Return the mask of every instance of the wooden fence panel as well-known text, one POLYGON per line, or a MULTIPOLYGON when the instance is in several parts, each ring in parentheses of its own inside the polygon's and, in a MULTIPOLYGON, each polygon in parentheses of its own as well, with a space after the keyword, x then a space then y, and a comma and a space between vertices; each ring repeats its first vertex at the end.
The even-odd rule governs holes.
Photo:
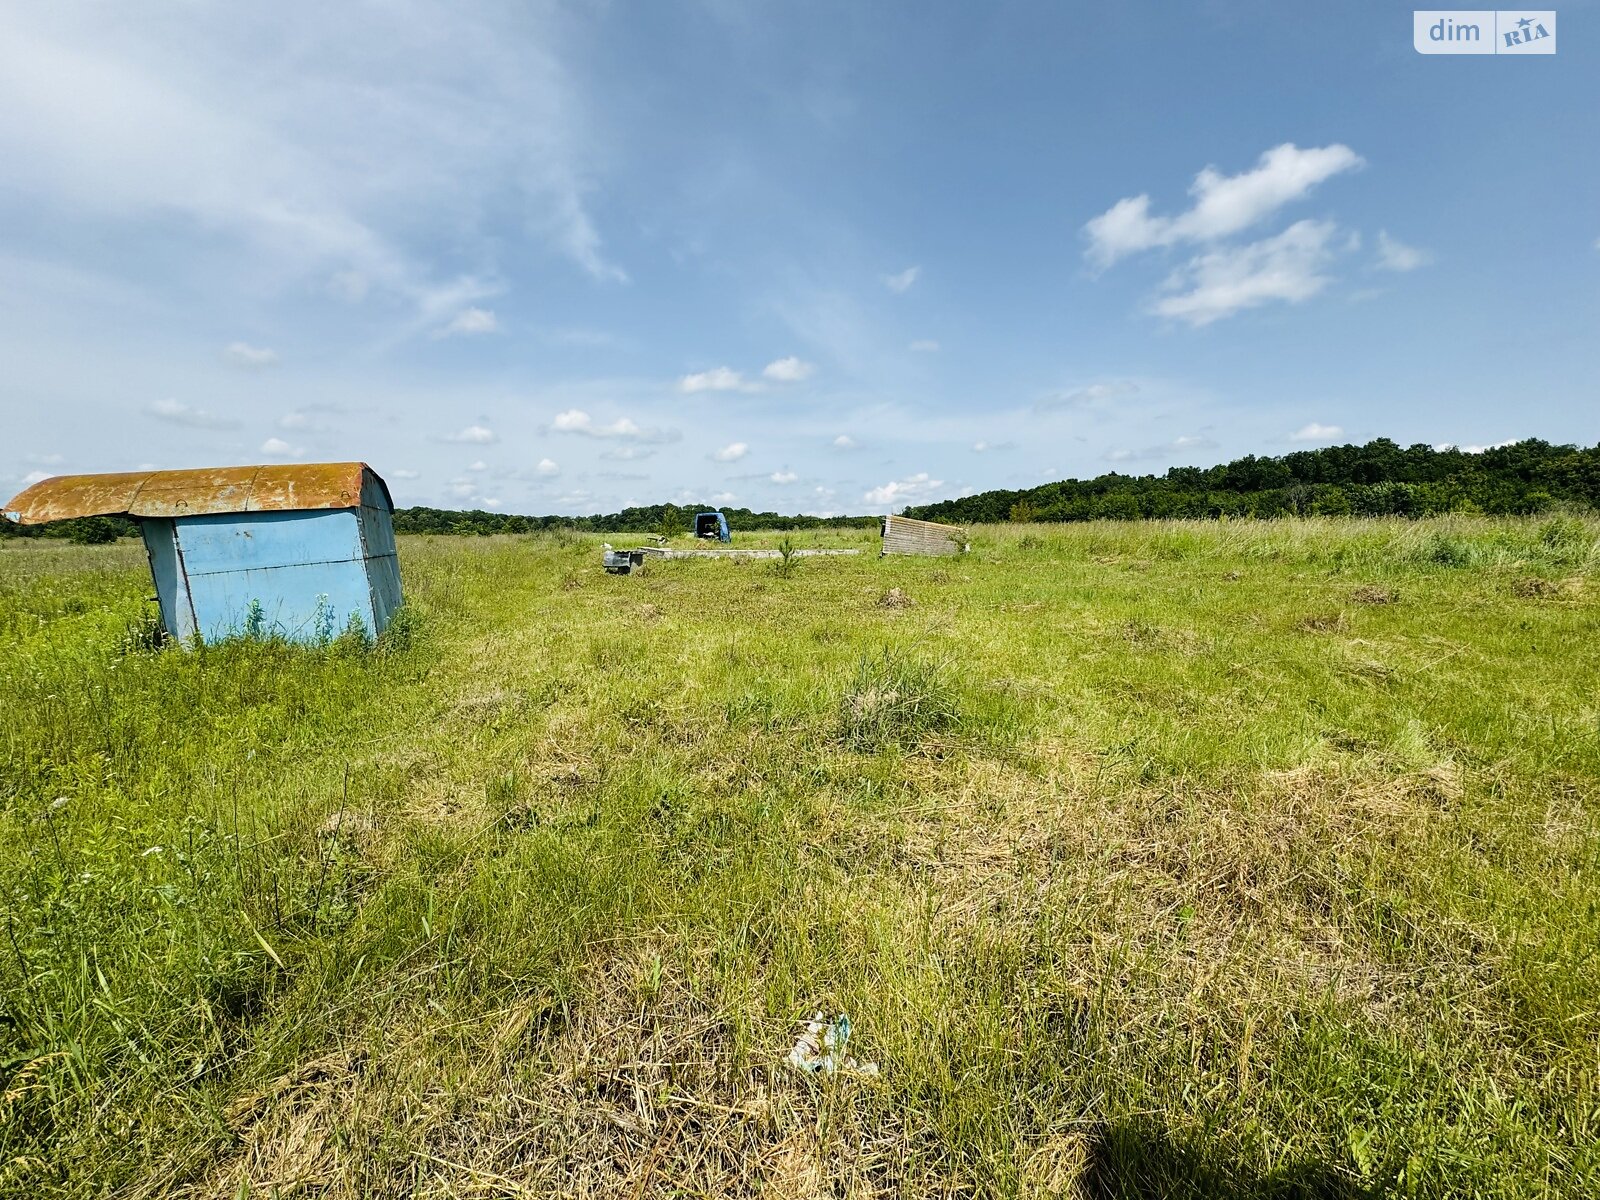
POLYGON ((890 515, 884 518, 882 530, 882 554, 951 555, 964 553, 969 548, 964 530, 954 526, 890 515))

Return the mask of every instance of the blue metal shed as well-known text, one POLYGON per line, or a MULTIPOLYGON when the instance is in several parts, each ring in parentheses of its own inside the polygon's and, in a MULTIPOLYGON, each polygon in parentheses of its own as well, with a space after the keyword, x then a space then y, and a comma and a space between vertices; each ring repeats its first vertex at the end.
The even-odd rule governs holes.
POLYGON ((697 513, 694 519, 694 536, 698 539, 707 539, 727 543, 732 540, 726 517, 720 510, 697 513))
POLYGON ((165 627, 180 640, 209 642, 245 633, 303 642, 323 642, 357 622, 370 637, 381 633, 403 601, 391 515, 393 507, 385 482, 363 462, 164 471, 52 477, 27 488, 6 506, 5 515, 23 524, 99 515, 128 515, 138 520, 148 554, 165 627))

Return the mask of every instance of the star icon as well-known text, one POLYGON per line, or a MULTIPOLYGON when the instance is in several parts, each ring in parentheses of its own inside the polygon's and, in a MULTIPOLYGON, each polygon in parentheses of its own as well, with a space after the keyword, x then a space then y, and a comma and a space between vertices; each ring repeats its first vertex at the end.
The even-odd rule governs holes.
POLYGON ((1530 18, 1524 17, 1517 22, 1518 26, 1525 31, 1529 25, 1533 24, 1533 22, 1530 18))

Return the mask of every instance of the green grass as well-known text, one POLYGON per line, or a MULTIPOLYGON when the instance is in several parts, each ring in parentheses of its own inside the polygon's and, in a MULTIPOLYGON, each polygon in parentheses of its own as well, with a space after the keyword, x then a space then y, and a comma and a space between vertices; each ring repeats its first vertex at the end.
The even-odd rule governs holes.
POLYGON ((0 544, 0 1194, 23 1196, 551 1195, 1588 1196, 1600 1191, 1600 826, 1600 522, 1572 518, 976 527, 966 558, 880 560, 867 533, 800 535, 795 545, 862 546, 861 558, 652 563, 639 577, 605 576, 593 537, 402 539, 406 636, 310 651, 250 641, 192 652, 150 648, 149 581, 139 548, 0 544), (878 1077, 799 1078, 781 1060, 814 1011, 850 1013, 853 1055, 880 1065, 878 1077))

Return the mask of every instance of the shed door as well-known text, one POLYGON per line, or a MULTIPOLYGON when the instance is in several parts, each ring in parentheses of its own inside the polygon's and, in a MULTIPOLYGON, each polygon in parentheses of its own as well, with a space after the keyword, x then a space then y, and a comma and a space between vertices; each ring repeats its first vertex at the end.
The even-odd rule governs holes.
POLYGON ((170 635, 184 642, 193 638, 196 628, 191 596, 173 521, 168 519, 144 518, 139 521, 156 587, 163 624, 170 635))

